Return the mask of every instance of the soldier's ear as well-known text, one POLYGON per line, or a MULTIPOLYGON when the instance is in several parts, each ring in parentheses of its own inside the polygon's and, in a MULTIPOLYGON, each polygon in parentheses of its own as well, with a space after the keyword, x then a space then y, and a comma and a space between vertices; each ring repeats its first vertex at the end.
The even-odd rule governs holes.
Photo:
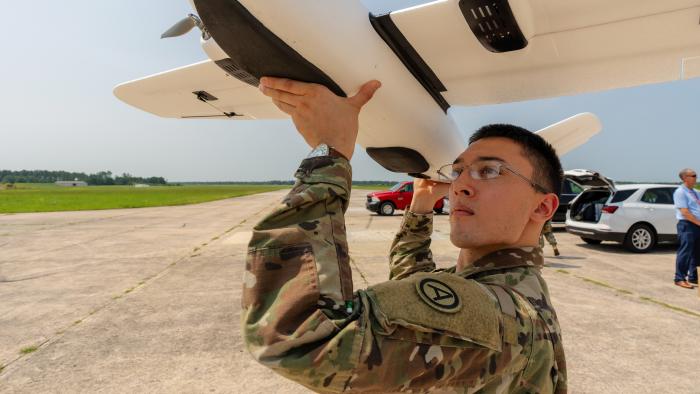
POLYGON ((537 222, 541 222, 543 223, 551 219, 557 209, 559 205, 559 198, 553 193, 549 193, 542 196, 539 200, 539 202, 535 208, 532 212, 531 219, 537 222))

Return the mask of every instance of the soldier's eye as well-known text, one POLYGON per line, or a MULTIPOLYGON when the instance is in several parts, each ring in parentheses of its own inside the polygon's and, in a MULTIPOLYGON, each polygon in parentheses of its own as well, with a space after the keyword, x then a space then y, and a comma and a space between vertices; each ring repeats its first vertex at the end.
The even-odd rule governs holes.
POLYGON ((498 165, 492 164, 482 164, 477 167, 477 173, 479 179, 491 179, 497 177, 500 173, 500 169, 498 165))

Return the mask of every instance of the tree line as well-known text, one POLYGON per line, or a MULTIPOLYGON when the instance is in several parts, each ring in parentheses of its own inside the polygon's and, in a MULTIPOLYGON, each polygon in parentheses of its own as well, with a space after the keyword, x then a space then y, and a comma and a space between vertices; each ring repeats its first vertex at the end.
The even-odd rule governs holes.
POLYGON ((57 181, 83 181, 90 185, 127 185, 140 184, 163 185, 167 184, 167 180, 162 177, 137 177, 127 173, 120 175, 113 175, 111 171, 102 171, 92 174, 87 174, 79 172, 36 170, 24 170, 18 171, 4 170, 0 170, 0 183, 53 183, 57 181))
MULTIPOLYGON (((178 184, 187 185, 294 185, 295 181, 293 180, 270 180, 268 181, 219 181, 197 182, 181 182, 178 184)), ((366 181, 358 180, 353 180, 352 185, 382 185, 391 186, 397 183, 397 181, 378 181, 374 180, 366 181)))

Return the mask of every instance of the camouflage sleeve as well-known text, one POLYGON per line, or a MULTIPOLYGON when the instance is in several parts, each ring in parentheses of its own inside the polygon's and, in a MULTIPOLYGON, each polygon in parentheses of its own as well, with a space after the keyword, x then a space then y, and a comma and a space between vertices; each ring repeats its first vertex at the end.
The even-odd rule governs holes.
MULTIPOLYGON (((353 293, 343 214, 348 206, 351 177, 350 164, 344 159, 316 158, 304 160, 296 174, 297 183, 276 209, 255 226, 249 246, 243 290, 241 319, 244 343, 256 360, 283 376, 318 392, 368 391, 373 392, 390 392, 410 390, 422 392, 438 387, 481 387, 509 385, 526 364, 527 358, 518 342, 518 328, 508 329, 499 318, 496 299, 478 283, 447 274, 419 273, 405 280, 390 281, 353 293), (507 344, 501 343, 501 336, 511 338, 507 344)), ((423 219, 424 234, 429 234, 430 219, 423 219)), ((527 319, 521 333, 533 329, 527 319)))
POLYGON ((389 256, 390 262, 390 279, 397 280, 406 278, 417 272, 428 272, 433 271, 436 267, 432 257, 432 253, 430 249, 432 229, 433 213, 417 214, 406 210, 401 226, 392 243, 389 256))
POLYGON ((320 157, 304 160, 295 175, 297 182, 278 207, 255 226, 248 250, 242 300, 242 326, 244 340, 249 351, 258 361, 286 377, 313 389, 334 392, 342 391, 359 357, 358 309, 353 307, 353 288, 345 230, 344 213, 348 206, 351 183, 351 169, 348 161, 341 158, 320 157))

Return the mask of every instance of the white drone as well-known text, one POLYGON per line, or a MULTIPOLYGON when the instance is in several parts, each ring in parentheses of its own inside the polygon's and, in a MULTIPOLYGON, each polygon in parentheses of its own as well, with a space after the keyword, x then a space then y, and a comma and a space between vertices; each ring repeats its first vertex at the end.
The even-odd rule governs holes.
MULTIPOLYGON (((196 27, 201 31, 203 48, 208 60, 122 84, 115 88, 115 95, 129 104, 162 117, 185 118, 275 119, 287 117, 256 89, 260 76, 276 76, 323 84, 339 95, 351 95, 367 80, 378 79, 384 85, 362 112, 358 142, 374 160, 390 170, 423 177, 435 177, 439 166, 454 159, 466 146, 448 110, 453 106, 472 106, 560 96, 696 77, 700 75, 700 0, 441 0, 383 15, 372 15, 359 0, 189 0, 195 12, 164 33, 163 37, 179 36, 196 27)), ((562 154, 581 145, 602 128, 595 114, 580 114, 539 131, 562 154)))

